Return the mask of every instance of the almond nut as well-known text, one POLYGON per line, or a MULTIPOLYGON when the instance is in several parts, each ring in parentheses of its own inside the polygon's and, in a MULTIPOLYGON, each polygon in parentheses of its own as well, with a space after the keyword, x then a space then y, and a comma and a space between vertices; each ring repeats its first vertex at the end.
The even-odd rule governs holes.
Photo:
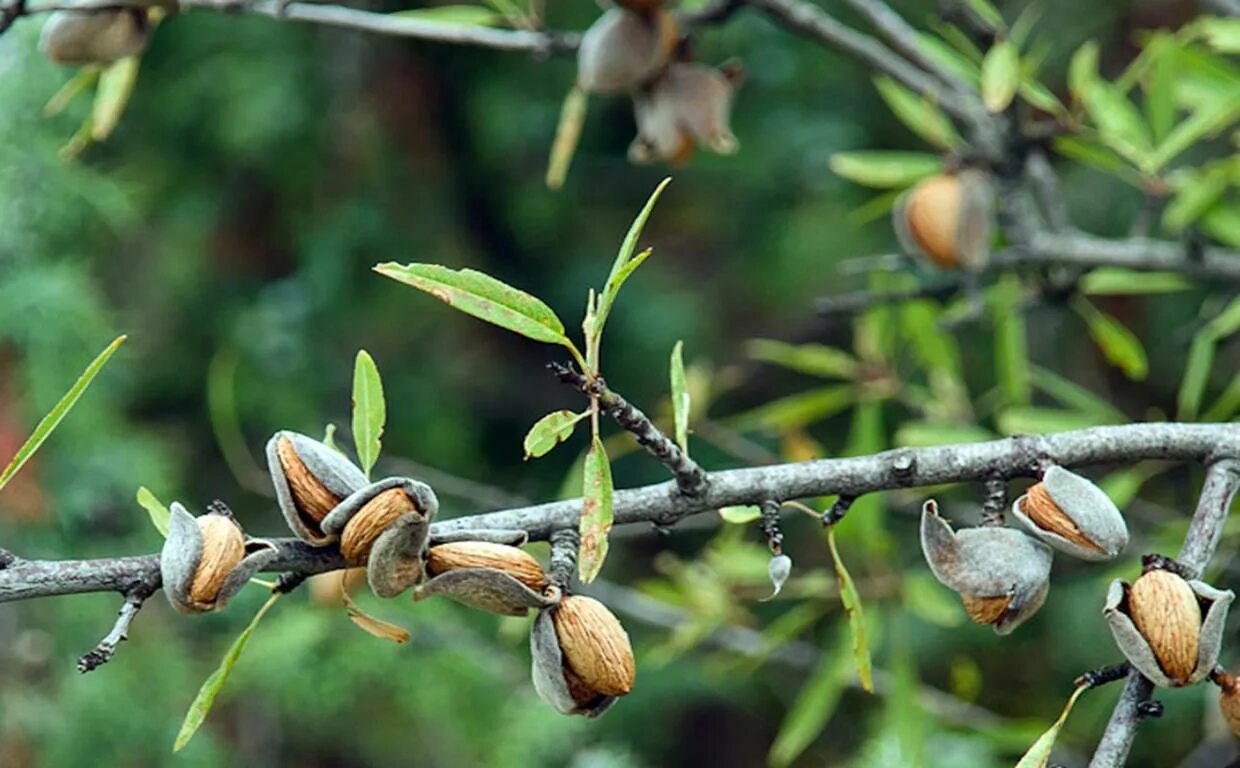
POLYGON ((1171 680, 1183 684, 1189 680, 1197 666, 1202 617, 1201 609, 1194 591, 1183 578, 1167 570, 1153 570, 1141 576, 1128 591, 1129 613, 1137 629, 1145 639, 1162 669, 1171 680))
POLYGON ((238 526, 229 518, 221 515, 211 514, 196 519, 202 534, 202 553, 188 589, 189 599, 202 604, 209 604, 215 601, 225 580, 245 555, 244 538, 238 526))
POLYGON ((961 599, 969 618, 977 624, 986 625, 997 624, 1004 615, 1013 599, 1007 595, 992 597, 975 597, 962 595, 961 599))
POLYGON ((378 494, 364 505, 347 523, 341 536, 340 548, 343 555, 350 563, 359 564, 365 563, 375 541, 384 530, 402 515, 415 510, 416 506, 404 489, 398 487, 389 489, 378 494))
MULTIPOLYGON (((631 692, 635 677, 635 663, 628 635, 616 617, 600 601, 584 596, 568 596, 562 600, 554 612, 554 625, 566 670, 576 676, 587 689, 608 696, 621 696, 631 692)), ((572 681, 572 677, 566 674, 566 680, 572 681)))
POLYGON ((281 437, 277 444, 277 452, 297 510, 310 528, 317 530, 320 522, 341 500, 317 479, 298 455, 291 441, 286 437, 281 437))
POLYGON ((908 196, 904 213, 908 232, 916 244, 930 259, 934 264, 942 268, 956 268, 961 264, 956 244, 963 195, 961 181, 957 176, 944 174, 927 179, 915 186, 908 196))
POLYGON ((455 569, 464 568, 484 568, 502 571, 536 592, 542 591, 550 583, 539 561, 520 548, 506 545, 479 541, 464 541, 441 544, 430 548, 428 553, 427 570, 433 576, 455 569))
POLYGON ((1240 678, 1223 672, 1214 677, 1214 681, 1220 686, 1219 706, 1224 720, 1233 736, 1240 737, 1240 678))
POLYGON ((1099 545, 1084 535, 1079 527, 1054 501, 1043 483, 1039 482, 1029 488, 1021 501, 1021 511, 1038 527, 1080 546, 1098 552, 1104 551, 1099 545))

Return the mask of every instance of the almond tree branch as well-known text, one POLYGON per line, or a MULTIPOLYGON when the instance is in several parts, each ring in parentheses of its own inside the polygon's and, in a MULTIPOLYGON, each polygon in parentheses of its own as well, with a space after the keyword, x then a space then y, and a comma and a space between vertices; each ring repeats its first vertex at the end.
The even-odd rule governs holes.
POLYGON ((129 627, 146 600, 156 590, 144 584, 127 594, 118 613, 118 617, 113 628, 96 647, 78 659, 77 667, 80 672, 85 673, 95 669, 111 660, 119 643, 127 639, 129 627))
MULTIPOLYGON (((988 442, 893 450, 869 456, 809 461, 713 472, 701 497, 685 497, 674 481, 615 492, 614 516, 617 526, 638 523, 669 525, 683 518, 727 506, 828 495, 855 495, 896 489, 978 481, 996 477, 1032 477, 1048 460, 1066 467, 1112 463, 1131 463, 1152 459, 1207 463, 1219 457, 1240 456, 1240 424, 1193 424, 1153 423, 1099 427, 1041 436, 1020 436, 988 442)), ((0 603, 46 596, 114 591, 126 594, 145 585, 153 591, 161 585, 158 554, 93 560, 41 561, 16 558, 0 572, 0 603)), ((554 531, 577 526, 582 500, 573 499, 439 521, 432 526, 432 537, 470 529, 517 529, 526 531, 533 540, 547 540, 554 531)), ((307 575, 346 567, 336 547, 315 548, 293 538, 273 539, 277 554, 266 570, 307 575)))
MULTIPOLYGON (((1205 482, 1188 532, 1176 560, 1193 578, 1200 578, 1215 551, 1240 483, 1240 454, 1223 452, 1220 458, 1208 464, 1205 482)), ((1125 764, 1142 718, 1138 707, 1152 695, 1154 685, 1136 670, 1131 670, 1107 727, 1088 768, 1120 768, 1125 764)))

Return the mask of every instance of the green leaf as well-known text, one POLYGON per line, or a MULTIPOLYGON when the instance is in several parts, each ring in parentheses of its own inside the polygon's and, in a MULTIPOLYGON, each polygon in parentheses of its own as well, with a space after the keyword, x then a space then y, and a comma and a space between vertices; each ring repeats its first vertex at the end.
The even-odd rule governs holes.
POLYGON ((981 426, 959 423, 943 423, 924 421, 909 421, 899 425, 893 437, 893 443, 898 446, 921 447, 986 441, 996 439, 996 435, 981 426))
POLYGON ((52 117, 62 112, 77 95, 95 84, 99 77, 100 69, 98 65, 88 65, 80 68, 47 103, 43 110, 43 117, 52 117))
POLYGON ((795 345, 775 340, 755 339, 746 343, 746 351, 749 357, 756 360, 770 363, 802 373, 832 379, 851 379, 857 374, 859 364, 855 357, 843 350, 818 344, 795 345))
POLYGON ((585 458, 583 474, 583 503, 580 522, 581 541, 578 561, 579 577, 583 583, 589 583, 595 579, 602 567, 608 550, 608 534, 613 524, 613 488, 611 471, 607 455, 601 440, 596 435, 585 458))
POLYGON ((69 390, 65 393, 48 414, 41 419, 30 436, 0 473, 0 489, 3 489, 12 478, 43 444, 77 402, 119 346, 127 339, 123 334, 110 343, 86 368, 69 390))
POLYGON ((399 17, 446 24, 483 27, 497 25, 505 20, 502 15, 489 8, 476 5, 445 5, 431 7, 400 10, 388 15, 399 17))
POLYGON ((1240 248, 1240 205, 1217 205, 1203 217, 1200 223, 1202 229, 1212 237, 1232 247, 1240 248))
POLYGON ((1240 410, 1240 374, 1236 374, 1232 379, 1225 390, 1203 416, 1203 421, 1210 422, 1218 422, 1231 420, 1240 410))
POLYGON ((1045 368, 1032 366, 1032 381, 1035 387, 1056 400, 1062 405, 1074 410, 1090 414, 1103 421, 1114 423, 1122 423, 1128 420, 1126 416, 1105 399, 1085 388, 1045 368))
MULTIPOLYGON (((671 181, 670 177, 664 179, 656 188, 642 209, 632 223, 623 241, 598 301, 597 318, 593 326, 591 337, 593 341, 589 346, 596 357, 604 326, 620 289, 623 284, 632 273, 649 255, 649 249, 635 256, 638 241, 653 210, 661 195, 671 181)), ((589 362, 591 369, 597 366, 597 360, 592 358, 589 362)))
POLYGON ((969 8, 993 31, 1000 31, 1005 29, 1005 23, 1001 14, 995 6, 988 0, 964 0, 969 8))
POLYGON ((381 439, 386 419, 386 408, 381 379, 375 363, 370 355, 364 350, 359 350, 356 356, 353 383, 353 395, 352 429, 354 444, 362 470, 369 479, 371 469, 377 460, 381 450, 381 439))
POLYGON ((691 398, 687 386, 685 369, 683 359, 683 341, 677 341, 673 348, 670 358, 670 386, 673 409, 674 428, 675 438, 682 451, 688 456, 688 445, 687 441, 689 421, 691 409, 691 398))
POLYGON ((577 423, 589 415, 589 411, 577 413, 567 410, 560 410, 547 414, 534 424, 525 437, 523 443, 526 459, 542 457, 551 451, 556 445, 567 440, 572 434, 577 423))
POLYGON ((108 137, 120 120, 135 85, 139 67, 139 58, 130 55, 105 66, 100 73, 92 113, 91 138, 96 141, 102 141, 108 137))
POLYGON ((842 177, 868 187, 882 189, 905 188, 923 179, 941 172, 944 166, 940 157, 929 153, 894 151, 858 151, 834 153, 830 158, 829 164, 832 171, 842 177))
POLYGON ((795 700, 781 722, 779 730, 768 754, 768 764, 773 768, 788 768, 807 747, 812 744, 834 712, 852 673, 850 655, 844 651, 844 643, 849 641, 841 639, 838 647, 827 653, 823 653, 814 672, 801 688, 795 700))
POLYGON ((1017 763, 1016 768, 1046 768, 1049 762, 1052 750, 1064 723, 1080 695, 1089 688, 1085 686, 1078 686, 1074 691, 1056 722, 1044 733, 1037 740, 1017 763))
POLYGON ((1191 23, 1192 31, 1202 36, 1208 46, 1220 53, 1227 54, 1240 54, 1240 19, 1234 18, 1212 17, 1202 17, 1191 23))
POLYGON ((1144 178, 1112 150, 1097 143, 1073 136, 1062 136, 1056 138, 1053 143, 1054 149, 1058 154, 1119 178, 1134 187, 1139 189, 1144 187, 1144 178))
POLYGON ((874 84, 880 95, 898 119, 917 135, 932 145, 945 149, 951 149, 961 145, 962 141, 948 117, 929 100, 925 99, 886 76, 879 76, 874 79, 874 84))
POLYGON ((1213 365, 1216 342, 1213 335, 1204 329, 1193 336, 1177 399, 1177 417, 1182 420, 1194 420, 1198 414, 1213 365))
POLYGON ((1230 181, 1230 169, 1225 165, 1218 165, 1208 171, 1188 174, 1186 179, 1179 186, 1177 193, 1164 210, 1162 222, 1172 232, 1181 232, 1194 223, 1221 198, 1226 191, 1230 181))
POLYGON ((566 95, 561 108, 560 116, 550 153, 545 181, 548 188, 554 190, 561 189, 565 181, 579 142, 587 112, 588 95, 575 84, 566 95))
POLYGON ((1182 291, 1190 289, 1194 286, 1193 282, 1179 273, 1169 272, 1143 272, 1114 267, 1103 267, 1091 271, 1082 278, 1079 284, 1080 291, 1087 295, 1125 295, 1156 294, 1182 291))
POLYGON ((732 524, 746 524, 758 520, 761 516, 761 508, 753 505, 743 505, 739 506, 732 506, 720 508, 718 512, 721 518, 726 522, 732 524))
POLYGON ((1000 113, 1009 106, 1017 91, 1021 80, 1019 52, 1016 43, 1009 39, 998 42, 988 51, 982 63, 981 76, 981 91, 983 102, 988 110, 993 113, 1000 113))
POLYGON ((1216 341, 1221 341, 1240 331, 1240 296, 1233 299, 1224 310, 1211 320, 1203 330, 1213 336, 1216 341))
POLYGON ((1150 166, 1157 167, 1151 160, 1152 147, 1150 137, 1141 115, 1134 104, 1118 89, 1100 79, 1091 83, 1085 90, 1083 103, 1104 144, 1138 167, 1145 168, 1150 166))
POLYGON ((818 422, 842 412, 857 400, 856 390, 852 384, 817 388, 770 402, 738 415, 729 420, 731 426, 738 430, 757 429, 781 431, 818 422))
POLYGON ((851 637, 852 654, 860 682, 865 691, 873 694, 872 664, 861 601, 855 585, 839 554, 834 535, 834 526, 827 528, 827 541, 836 572, 842 603, 848 618, 848 624, 851 637))
POLYGON ((1150 151, 1141 166, 1148 172, 1156 172, 1177 156, 1204 138, 1215 136, 1228 128, 1240 118, 1240 86, 1233 89, 1218 102, 1214 102, 1199 108, 1191 115, 1176 125, 1159 145, 1150 151))
POLYGON ((1122 370, 1128 378, 1137 381, 1143 381, 1148 376, 1148 363, 1145 351, 1139 339, 1131 331, 1112 316, 1099 310, 1083 296, 1076 296, 1072 301, 1072 307, 1087 324, 1091 336, 1109 362, 1122 370))
POLYGON ((1171 38, 1158 38, 1145 49, 1150 57, 1149 68, 1144 81, 1145 98, 1144 103, 1145 111, 1154 139, 1159 142, 1167 136, 1175 122, 1176 116, 1176 86, 1178 77, 1177 66, 1178 61, 1177 54, 1179 44, 1171 38))
POLYGON ((1038 407, 1018 406, 1005 409, 998 415, 996 422, 1000 432, 1007 435, 1022 434, 1045 434, 1086 428, 1096 426, 1103 422, 1092 414, 1073 411, 1038 407))
POLYGON ((217 668, 204 682, 190 706, 173 746, 173 752, 178 752, 191 740, 209 713, 218 694, 231 672, 250 637, 258 624, 282 594, 275 591, 259 610, 246 628, 233 642, 217 668))
POLYGON ((540 342, 558 344, 573 348, 565 334, 563 324, 551 309, 539 299, 483 273, 470 269, 454 270, 438 264, 411 263, 404 266, 389 261, 375 266, 373 271, 428 293, 467 314, 540 342))
POLYGON ((151 522, 160 534, 166 538, 168 534, 170 513, 168 508, 144 486, 138 489, 136 497, 137 503, 147 511, 151 522))
POLYGON ((995 330, 995 357, 999 384, 1005 400, 1009 404, 1022 405, 1030 402, 1030 379, 1025 316, 1017 309, 1021 301, 1021 287, 1018 279, 1008 274, 1000 280, 992 291, 992 308, 995 330))
POLYGON ((1068 74, 1068 81, 1069 91, 1076 100, 1083 100, 1086 92, 1091 85, 1098 80, 1099 45, 1095 40, 1089 40, 1079 47, 1070 59, 1068 74))

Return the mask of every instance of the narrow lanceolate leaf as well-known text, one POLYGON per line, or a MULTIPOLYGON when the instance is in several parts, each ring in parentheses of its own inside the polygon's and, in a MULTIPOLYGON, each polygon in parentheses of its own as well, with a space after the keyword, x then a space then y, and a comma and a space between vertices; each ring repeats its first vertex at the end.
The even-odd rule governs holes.
POLYGON ((1090 40, 1083 44, 1072 56, 1069 64, 1068 79, 1069 90, 1073 97, 1079 100, 1083 99, 1087 90, 1098 78, 1099 46, 1096 41, 1090 40))
POLYGON ((380 377, 377 367, 371 356, 364 350, 360 350, 356 356, 353 383, 353 402, 352 425, 354 443, 362 470, 368 476, 381 451, 381 438, 386 420, 385 400, 380 377))
POLYGON ((107 138, 119 122, 135 85, 139 67, 139 58, 131 56, 119 60, 106 66, 100 73, 92 114, 91 137, 96 141, 101 141, 107 138))
POLYGON ((1148 374, 1148 363, 1144 348, 1137 337, 1114 317, 1099 310, 1085 298, 1079 296, 1072 301, 1073 307, 1086 323, 1092 338, 1109 362, 1122 370, 1128 378, 1139 381, 1145 379, 1148 374))
POLYGON ((898 119, 913 132, 932 145, 944 149, 951 149, 960 145, 962 141, 949 119, 935 104, 885 76, 881 76, 874 79, 875 86, 881 96, 898 119))
POLYGON ((79 69, 46 104, 43 111, 43 117, 52 117, 62 112, 75 97, 97 81, 100 70, 98 65, 88 65, 79 69))
POLYGON ((582 89, 574 85, 567 94, 562 106, 559 121, 550 154, 545 180, 549 189, 558 190, 563 186, 577 148, 587 112, 588 96, 582 89))
POLYGON ((1041 735, 1020 760, 1015 768, 1045 768, 1049 763, 1052 750, 1064 723, 1080 695, 1087 689, 1086 685, 1076 688, 1058 719, 1046 732, 1041 735))
POLYGON ((670 383, 673 411, 675 439, 683 452, 688 455, 687 439, 691 400, 686 381, 686 375, 683 360, 683 341, 677 341, 672 350, 670 361, 670 383))
POLYGON ((829 527, 827 533, 828 544, 835 568, 843 606, 846 611, 851 638, 853 658, 862 687, 868 692, 873 693, 873 683, 872 664, 861 601, 854 582, 841 559, 834 537, 834 527, 829 527))
POLYGON ((1216 347, 1215 337, 1204 330, 1195 335, 1190 345, 1189 352, 1177 399, 1177 415, 1180 420, 1191 420, 1196 418, 1212 371, 1216 347))
POLYGON ((488 322, 540 342, 572 346, 564 333, 564 325, 550 308, 539 299, 486 274, 470 269, 454 270, 441 265, 420 263, 404 265, 388 262, 373 267, 378 273, 428 293, 461 311, 488 322))
POLYGON ((981 90, 983 101, 987 109, 993 113, 1001 112, 1009 106, 1020 84, 1021 79, 1019 53, 1016 44, 1010 40, 1004 40, 991 47, 983 61, 981 72, 981 90))
POLYGON ((1189 290, 1193 287, 1193 282, 1180 274, 1172 272, 1141 272, 1119 268, 1104 268, 1093 269, 1079 281, 1080 291, 1087 295, 1128 295, 1165 293, 1189 290))
POLYGON ((852 354, 840 349, 813 343, 796 345, 774 340, 755 339, 746 343, 746 352, 753 359, 774 364, 806 374, 835 379, 852 379, 861 367, 858 361, 852 354))
POLYGON ((281 593, 273 593, 256 614, 250 623, 236 639, 226 653, 217 669, 208 677, 199 690, 186 715, 173 747, 174 752, 180 751, 191 740, 209 713, 218 694, 231 672, 250 637, 261 620, 280 597, 281 593))
POLYGON ((649 250, 636 254, 638 241, 651 214, 662 193, 671 182, 671 178, 665 178, 654 191, 631 225, 621 245, 608 278, 600 295, 597 308, 597 317, 593 330, 596 341, 601 335, 608 315, 622 285, 632 273, 649 255, 649 250))
POLYGON ((503 16, 489 8, 476 5, 445 5, 439 6, 403 10, 394 12, 389 15, 445 24, 467 26, 494 26, 504 21, 503 16))
POLYGON ((613 510, 612 506, 613 488, 611 472, 608 458, 601 440, 596 435, 585 458, 583 477, 583 504, 580 522, 581 541, 578 562, 579 576, 582 582, 588 583, 594 580, 600 571, 608 551, 608 536, 613 520, 613 510))
POLYGON ((943 165, 941 158, 931 153, 895 151, 858 151, 836 153, 831 156, 829 164, 832 171, 842 177, 868 187, 883 189, 901 189, 942 171, 943 165))
POLYGON ((588 411, 577 413, 567 410, 560 410, 548 414, 535 423, 524 438, 525 459, 536 458, 546 455, 557 445, 571 436, 577 423, 589 415, 588 411))
POLYGON ((55 429, 80 398, 91 383, 119 346, 125 341, 126 337, 122 335, 109 344, 87 367, 77 380, 46 416, 38 423, 30 436, 0 473, 0 488, 1 490, 34 454, 55 429))
POLYGON ((386 639, 398 644, 405 644, 410 638, 410 633, 403 628, 370 615, 365 612, 357 605, 348 592, 346 582, 347 577, 345 571, 341 571, 340 584, 342 601, 348 616, 353 623, 366 632, 381 639, 386 639))
POLYGON ((168 534, 170 513, 168 508, 144 486, 138 489, 136 498, 139 505, 146 510, 154 527, 166 538, 168 534))

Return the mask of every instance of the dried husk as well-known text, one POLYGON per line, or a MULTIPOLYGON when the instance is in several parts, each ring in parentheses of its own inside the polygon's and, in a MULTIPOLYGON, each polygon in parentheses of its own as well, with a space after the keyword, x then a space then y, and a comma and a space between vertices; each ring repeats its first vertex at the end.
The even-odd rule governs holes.
MULTIPOLYGON (((437 498, 430 486, 410 478, 394 477, 377 481, 346 497, 322 520, 321 527, 325 535, 336 537, 346 531, 360 513, 378 497, 394 489, 402 492, 412 504, 412 509, 402 512, 383 527, 376 537, 370 538, 370 523, 363 521, 358 529, 357 546, 366 543, 362 539, 369 539, 369 550, 366 556, 367 579, 372 592, 381 597, 395 597, 422 579, 430 525, 438 509, 437 498)), ((389 494, 385 499, 404 509, 399 496, 389 494)), ((379 511, 375 505, 370 511, 379 511)))
POLYGON ((970 528, 954 531, 938 513, 937 505, 931 500, 924 505, 921 526, 921 543, 925 557, 934 575, 940 582, 959 593, 961 597, 976 600, 1007 599, 1002 613, 995 611, 995 603, 974 603, 970 615, 994 619, 988 622, 1000 636, 1008 634, 1039 609, 1047 596, 1052 555, 1050 548, 1018 530, 1001 527, 970 528))
POLYGON ((617 697, 606 695, 590 689, 578 676, 566 667, 556 630, 553 615, 554 608, 547 607, 537 613, 531 633, 532 681, 540 697, 562 714, 598 717, 615 703, 617 697))
POLYGON ((50 14, 41 33, 39 48, 49 59, 57 63, 68 65, 104 64, 141 53, 149 40, 151 29, 146 10, 141 8, 125 8, 89 11, 79 10, 61 10, 50 14))
POLYGON ((231 518, 213 513, 196 518, 179 503, 175 502, 170 506, 169 531, 159 558, 165 595, 174 608, 184 613, 198 613, 219 610, 257 573, 267 566, 276 555, 275 545, 261 539, 246 539, 231 518))
POLYGON ((272 436, 266 448, 269 471, 281 510, 289 526, 298 537, 315 546, 325 546, 337 540, 339 532, 329 533, 322 528, 323 521, 341 501, 367 486, 365 475, 342 454, 319 441, 295 432, 281 431, 272 436))
POLYGON ((665 162, 675 165, 686 162, 697 146, 704 146, 719 154, 733 154, 740 147, 730 127, 731 111, 735 93, 743 78, 740 68, 733 66, 718 69, 695 63, 677 63, 670 66, 649 91, 634 95, 634 106, 638 135, 629 147, 629 160, 638 164, 665 162))
POLYGON ((1043 479, 1015 501, 1012 507, 1013 516, 1038 538, 1058 550, 1085 560, 1102 561, 1113 559, 1127 547, 1128 531, 1122 514, 1106 493, 1087 479, 1061 467, 1053 466, 1044 473, 1043 479))
POLYGON ((1234 592, 1219 590, 1199 580, 1185 580, 1167 571, 1154 570, 1144 575, 1137 582, 1156 574, 1165 574, 1184 583, 1199 609, 1195 614, 1189 604, 1190 598, 1178 584, 1161 575, 1147 581, 1137 592, 1137 604, 1134 611, 1132 596, 1136 587, 1116 578, 1110 586, 1103 611, 1117 645, 1131 664, 1154 683, 1166 687, 1179 687, 1196 683, 1208 676, 1217 663, 1229 607, 1234 598, 1234 592), (1195 635, 1195 654, 1191 650, 1195 635))
POLYGON ((632 91, 655 78, 668 64, 679 37, 675 17, 662 8, 655 8, 646 13, 637 13, 621 8, 614 8, 607 11, 586 30, 578 50, 578 85, 584 92, 605 94, 632 91))

